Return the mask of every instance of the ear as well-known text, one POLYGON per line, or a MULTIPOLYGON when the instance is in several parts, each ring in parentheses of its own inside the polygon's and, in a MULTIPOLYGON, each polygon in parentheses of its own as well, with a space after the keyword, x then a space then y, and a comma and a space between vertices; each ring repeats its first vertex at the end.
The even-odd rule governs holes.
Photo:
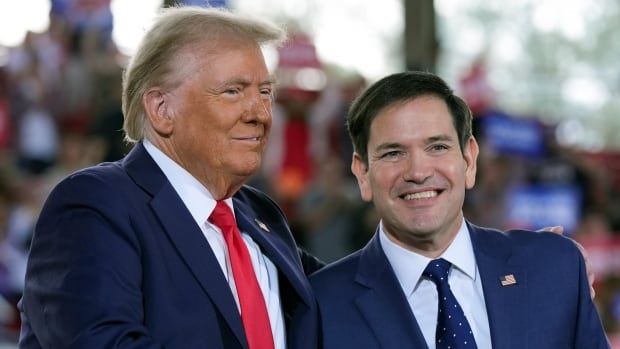
POLYGON ((354 153, 352 159, 351 170, 357 179, 358 184, 363 201, 370 202, 372 199, 372 191, 369 180, 369 168, 368 164, 366 164, 358 153, 354 153))
POLYGON ((465 176, 465 185, 466 189, 470 189, 474 186, 476 177, 477 167, 476 163, 479 152, 479 148, 477 142, 472 135, 467 142, 463 151, 464 159, 466 163, 465 176))
POLYGON ((146 114, 152 128, 158 134, 165 137, 172 134, 174 124, 170 109, 165 95, 160 88, 152 88, 146 91, 143 96, 143 103, 146 114))

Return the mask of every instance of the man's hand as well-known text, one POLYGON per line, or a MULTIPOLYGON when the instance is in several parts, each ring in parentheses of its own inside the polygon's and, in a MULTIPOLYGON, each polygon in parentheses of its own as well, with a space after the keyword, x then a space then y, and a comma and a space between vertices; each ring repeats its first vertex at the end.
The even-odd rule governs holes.
MULTIPOLYGON (((585 261, 586 270, 588 278, 590 289, 591 298, 594 299, 595 295, 595 291, 593 287, 594 281, 595 281, 595 277, 590 261, 589 261, 587 252, 583 246, 575 240, 571 239, 580 251, 585 261)), ((563 231, 563 226, 555 226, 553 227, 548 227, 540 229, 539 231, 546 231, 562 235, 563 231)))

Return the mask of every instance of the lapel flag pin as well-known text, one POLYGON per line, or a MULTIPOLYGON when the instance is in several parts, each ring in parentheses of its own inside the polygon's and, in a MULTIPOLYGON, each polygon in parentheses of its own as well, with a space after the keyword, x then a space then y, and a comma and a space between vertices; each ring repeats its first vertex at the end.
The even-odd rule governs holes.
POLYGON ((500 282, 502 286, 508 286, 517 284, 517 282, 515 276, 512 274, 508 274, 510 275, 505 275, 500 277, 500 282))
POLYGON ((262 222, 257 219, 255 219, 255 221, 260 228, 267 232, 269 232, 270 231, 266 225, 262 222))

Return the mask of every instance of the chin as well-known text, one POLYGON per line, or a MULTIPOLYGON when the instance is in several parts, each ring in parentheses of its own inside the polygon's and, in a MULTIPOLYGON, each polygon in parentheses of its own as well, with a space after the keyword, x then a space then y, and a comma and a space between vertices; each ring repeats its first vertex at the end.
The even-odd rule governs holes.
POLYGON ((251 165, 247 164, 246 166, 240 167, 237 169, 236 174, 240 176, 244 176, 249 177, 257 173, 260 168, 260 163, 259 163, 255 165, 251 165))
POLYGON ((238 174, 239 176, 248 178, 251 177, 259 171, 257 170, 250 170, 246 171, 240 171, 238 174))
POLYGON ((408 235, 417 240, 427 240, 431 238, 435 235, 439 228, 433 224, 424 224, 430 222, 424 222, 421 224, 404 224, 401 230, 408 232, 408 235))
POLYGON ((233 173, 240 175, 244 174, 247 175, 252 175, 260 169, 262 157, 256 154, 244 154, 233 157, 229 157, 229 161, 226 165, 231 171, 233 173))

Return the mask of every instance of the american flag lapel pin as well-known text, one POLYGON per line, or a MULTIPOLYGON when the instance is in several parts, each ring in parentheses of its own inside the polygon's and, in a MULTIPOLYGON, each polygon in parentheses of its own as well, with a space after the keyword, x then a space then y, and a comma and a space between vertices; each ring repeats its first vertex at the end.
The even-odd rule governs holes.
POLYGON ((261 221, 257 219, 255 219, 255 221, 260 228, 267 232, 269 232, 270 231, 266 225, 267 224, 265 224, 261 221))
POLYGON ((514 275, 513 274, 509 274, 500 277, 500 282, 502 286, 509 286, 517 284, 517 281, 514 275))

